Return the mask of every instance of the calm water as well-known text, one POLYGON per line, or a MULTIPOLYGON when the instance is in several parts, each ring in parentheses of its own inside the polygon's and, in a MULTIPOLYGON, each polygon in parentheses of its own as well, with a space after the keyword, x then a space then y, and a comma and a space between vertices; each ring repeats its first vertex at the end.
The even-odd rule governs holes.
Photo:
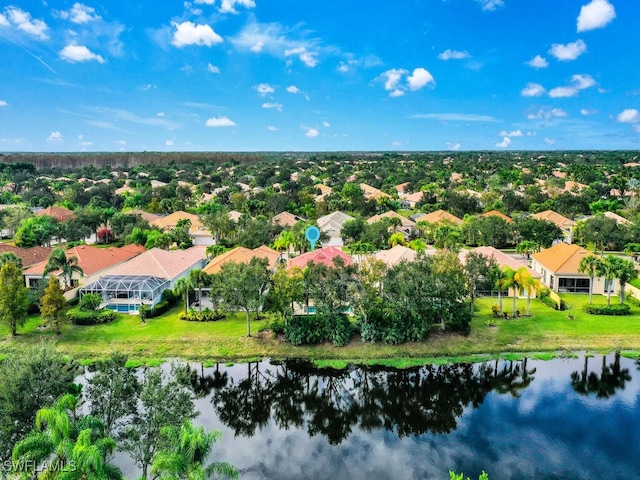
MULTIPOLYGON (((223 441, 215 446, 216 460, 227 460, 239 469, 241 479, 448 479, 448 469, 463 471, 475 479, 483 468, 493 480, 522 479, 640 479, 640 363, 611 355, 604 357, 515 362, 500 361, 474 365, 430 366, 403 371, 356 367, 343 371, 316 369, 304 363, 256 363, 208 368, 192 364, 192 382, 198 394, 197 405, 200 415, 195 423, 223 431, 223 441)), ((122 454, 116 458, 127 478, 137 478, 135 468, 122 454)))

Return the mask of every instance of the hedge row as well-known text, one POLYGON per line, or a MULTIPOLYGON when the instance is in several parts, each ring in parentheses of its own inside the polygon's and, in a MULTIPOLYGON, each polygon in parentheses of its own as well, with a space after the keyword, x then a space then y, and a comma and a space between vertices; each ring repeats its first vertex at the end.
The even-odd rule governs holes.
POLYGON ((74 325, 92 325, 108 323, 116 319, 117 313, 111 310, 83 311, 78 308, 74 308, 67 311, 67 316, 74 325))
POLYGON ((203 322, 216 321, 224 318, 224 316, 216 312, 209 309, 206 309, 202 311, 191 310, 187 312, 183 312, 179 315, 180 320, 198 322, 203 322))
POLYGON ((630 306, 626 304, 603 305, 599 304, 584 304, 583 309, 586 313, 598 315, 613 315, 617 316, 626 315, 630 314, 630 306))

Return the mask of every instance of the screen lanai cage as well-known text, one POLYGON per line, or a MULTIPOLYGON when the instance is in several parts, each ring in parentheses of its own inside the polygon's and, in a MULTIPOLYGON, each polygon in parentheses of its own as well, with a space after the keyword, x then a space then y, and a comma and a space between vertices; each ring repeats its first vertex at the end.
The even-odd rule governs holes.
POLYGON ((102 307, 120 312, 125 312, 137 313, 141 305, 144 304, 152 308, 161 301, 162 294, 170 285, 169 281, 155 276, 133 275, 107 275, 94 282, 87 286, 80 289, 80 297, 88 293, 100 295, 103 298, 102 307))

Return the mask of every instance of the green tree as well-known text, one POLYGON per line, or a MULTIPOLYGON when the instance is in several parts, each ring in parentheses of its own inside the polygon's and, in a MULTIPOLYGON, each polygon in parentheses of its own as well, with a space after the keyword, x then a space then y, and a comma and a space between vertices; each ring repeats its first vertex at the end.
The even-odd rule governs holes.
POLYGON ((604 277, 606 281, 607 286, 606 290, 607 296, 607 305, 610 305, 610 301, 612 290, 611 286, 612 286, 613 281, 617 278, 619 266, 618 260, 620 258, 612 255, 608 255, 603 259, 600 275, 604 277))
POLYGON ((544 248, 548 248, 557 240, 562 240, 564 237, 564 233, 561 228, 551 222, 534 218, 530 216, 522 218, 516 222, 516 229, 519 235, 522 240, 529 240, 535 242, 544 248))
POLYGON ((470 309, 472 316, 474 312, 474 302, 477 295, 478 286, 484 279, 488 278, 491 267, 495 262, 493 257, 489 258, 483 254, 472 251, 466 255, 464 267, 464 272, 467 286, 469 291, 470 301, 470 309))
POLYGON ((629 256, 631 257, 637 262, 640 255, 640 243, 627 243, 624 248, 624 253, 629 256))
POLYGON ((69 286, 74 272, 83 275, 84 273, 82 268, 78 264, 78 259, 74 256, 68 257, 65 251, 61 248, 55 248, 51 253, 43 272, 43 278, 51 272, 61 270, 63 278, 65 291, 69 286))
POLYGON ((608 268, 612 269, 612 273, 619 282, 619 295, 620 305, 624 304, 625 298, 625 290, 628 283, 638 277, 638 272, 633 262, 613 255, 608 255, 605 259, 605 264, 609 264, 608 268))
POLYGON ((137 397, 137 406, 136 411, 131 417, 123 434, 122 448, 130 454, 134 462, 142 470, 142 478, 146 480, 155 455, 160 446, 160 436, 162 428, 172 426, 178 428, 186 420, 195 418, 194 402, 193 395, 186 380, 179 375, 180 366, 173 364, 167 378, 159 368, 148 369, 140 382, 140 391, 137 397))
POLYGON ((55 232, 54 218, 44 215, 24 218, 21 223, 15 234, 15 240, 16 246, 23 247, 43 246, 49 244, 55 232))
POLYGON ((506 289, 513 289, 513 303, 512 316, 516 318, 516 313, 517 307, 516 303, 519 290, 521 289, 521 285, 519 283, 519 278, 515 270, 511 269, 511 268, 507 266, 503 268, 504 276, 502 286, 506 289))
POLYGON ((185 421, 179 428, 172 426, 164 427, 161 432, 163 447, 154 456, 151 472, 158 480, 191 480, 211 478, 227 478, 238 479, 238 473, 233 466, 225 462, 217 462, 207 465, 205 464, 214 444, 221 439, 222 433, 217 430, 205 431, 204 427, 194 427, 190 421, 185 421))
POLYGON ((126 236, 125 241, 126 244, 146 245, 148 238, 150 230, 143 229, 140 227, 134 227, 129 235, 126 236))
POLYGON ((540 246, 537 242, 530 240, 522 240, 516 247, 516 253, 520 253, 528 259, 532 253, 540 252, 540 246))
POLYGON ((29 302, 28 295, 28 290, 25 285, 21 270, 13 262, 9 262, 0 267, 0 322, 10 328, 13 337, 17 335, 17 328, 25 324, 29 302))
MULTIPOLYGON (((449 471, 450 479, 451 480, 464 480, 464 475, 463 473, 457 474, 453 471, 449 471)), ((487 473, 483 471, 482 472, 479 477, 479 480, 489 480, 489 477, 487 473)), ((466 480, 471 480, 468 476, 466 480)))
POLYGON ((0 254, 0 267, 5 264, 5 263, 10 262, 14 263, 17 267, 21 269, 23 268, 23 264, 22 259, 12 252, 4 252, 0 254))
POLYGON ((603 262, 601 258, 594 255, 589 255, 580 259, 578 270, 580 273, 584 273, 588 275, 590 280, 589 289, 589 304, 593 303, 592 302, 593 285, 595 277, 600 275, 603 272, 604 268, 603 262))
POLYGON ((580 226, 577 233, 578 237, 585 243, 592 242, 595 246, 596 252, 598 249, 602 252, 616 246, 623 237, 620 227, 615 219, 609 218, 602 215, 597 215, 585 221, 580 226))
POLYGON ((517 284, 519 288, 520 293, 526 292, 527 298, 527 306, 526 315, 530 317, 530 311, 531 295, 536 292, 540 288, 540 284, 539 280, 534 277, 526 266, 522 266, 517 269, 514 276, 517 284))
POLYGON ((397 245, 404 245, 405 243, 405 238, 403 233, 401 232, 396 232, 391 235, 388 241, 389 246, 393 247, 397 245))
POLYGON ((201 269, 194 269, 189 272, 189 279, 190 283, 198 292, 198 303, 199 311, 202 312, 202 289, 210 285, 210 275, 205 272, 201 269))
POLYGON ((42 317, 46 320, 50 327, 53 326, 58 336, 61 332, 61 324, 67 319, 66 315, 67 303, 60 286, 59 280, 53 275, 49 280, 48 284, 41 299, 40 306, 40 312, 42 317))
POLYGON ((189 277, 182 277, 176 281, 173 289, 175 294, 182 297, 184 302, 185 308, 185 315, 188 311, 189 307, 189 293, 194 289, 189 277))
POLYGON ((247 328, 247 337, 251 336, 250 312, 255 311, 257 316, 264 303, 269 288, 270 280, 269 273, 267 269, 267 260, 253 257, 249 263, 240 263, 232 262, 226 263, 222 266, 221 271, 222 276, 225 280, 226 287, 224 293, 224 300, 228 307, 233 310, 244 310, 246 314, 247 328))

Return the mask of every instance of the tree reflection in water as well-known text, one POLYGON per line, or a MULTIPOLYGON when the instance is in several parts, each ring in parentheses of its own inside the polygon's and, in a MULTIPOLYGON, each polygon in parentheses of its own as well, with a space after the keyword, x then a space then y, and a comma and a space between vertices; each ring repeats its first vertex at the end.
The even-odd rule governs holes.
MULTIPOLYGON (((428 433, 447 433, 456 429, 458 419, 467 407, 477 408, 491 391, 517 396, 534 381, 535 369, 527 369, 527 361, 472 364, 434 365, 400 370, 371 367, 354 367, 342 370, 319 369, 308 363, 289 361, 278 364, 248 363, 246 377, 239 380, 226 377, 221 381, 206 380, 197 370, 192 371, 192 384, 199 389, 212 391, 212 404, 220 420, 239 436, 252 436, 271 420, 281 429, 305 428, 310 436, 321 435, 326 437, 331 444, 341 444, 356 428, 368 431, 383 429, 394 432, 400 437, 428 433)), ((215 375, 222 377, 217 368, 215 375)))
POLYGON ((614 362, 608 365, 606 363, 606 356, 602 355, 602 363, 600 375, 594 372, 589 372, 588 365, 589 357, 585 354, 583 371, 576 371, 571 374, 571 384, 573 388, 578 394, 585 395, 589 395, 593 394, 598 398, 608 398, 614 396, 617 390, 624 390, 626 382, 631 381, 631 377, 628 369, 622 369, 620 363, 621 354, 616 352, 614 358, 614 362))

